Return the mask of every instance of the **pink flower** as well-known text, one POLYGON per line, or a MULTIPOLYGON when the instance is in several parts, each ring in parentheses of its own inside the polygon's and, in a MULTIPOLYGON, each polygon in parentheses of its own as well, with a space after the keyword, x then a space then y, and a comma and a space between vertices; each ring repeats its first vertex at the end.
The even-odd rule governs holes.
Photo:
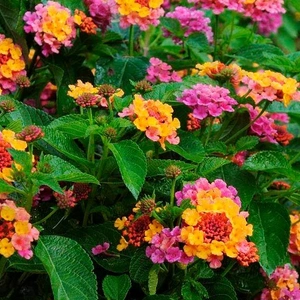
POLYGON ((194 117, 201 120, 207 117, 217 117, 221 115, 225 111, 230 112, 234 111, 233 105, 238 105, 237 101, 229 96, 230 91, 222 87, 203 84, 196 84, 190 89, 185 89, 180 97, 176 100, 183 103, 192 109, 192 113, 194 117))
MULTIPOLYGON (((205 34, 209 42, 213 42, 213 33, 211 27, 209 26, 210 20, 209 18, 206 18, 203 11, 197 10, 194 8, 189 8, 182 6, 177 6, 173 12, 167 12, 166 17, 177 19, 180 23, 184 31, 184 36, 187 37, 191 34, 195 32, 200 32, 205 34)), ((182 43, 181 39, 173 36, 173 40, 177 43, 182 43)), ((164 30, 165 36, 169 36, 172 34, 168 30, 164 30)))
POLYGON ((25 250, 19 250, 18 253, 20 256, 28 260, 29 259, 33 256, 33 251, 31 249, 27 249, 25 250))
POLYGON ((108 242, 104 242, 103 244, 100 244, 92 248, 92 251, 93 255, 97 255, 101 254, 105 252, 109 249, 110 245, 108 242))
POLYGON ((31 237, 27 235, 19 235, 15 233, 12 237, 11 242, 14 248, 19 251, 20 250, 27 250, 31 248, 31 237))
POLYGON ((150 65, 147 69, 147 74, 146 78, 149 82, 153 83, 166 82, 181 82, 182 80, 179 76, 175 71, 172 71, 172 67, 166 63, 157 58, 153 57, 151 58, 150 59, 150 65))

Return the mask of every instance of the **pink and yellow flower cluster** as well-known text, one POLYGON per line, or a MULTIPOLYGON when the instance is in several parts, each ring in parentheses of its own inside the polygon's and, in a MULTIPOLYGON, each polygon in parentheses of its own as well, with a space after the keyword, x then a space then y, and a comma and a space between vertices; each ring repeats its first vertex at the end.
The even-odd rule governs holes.
POLYGON ((141 95, 135 94, 133 102, 128 108, 123 109, 123 111, 118 116, 123 117, 129 116, 137 128, 138 129, 146 134, 147 138, 153 141, 158 141, 163 149, 166 150, 165 142, 167 141, 171 144, 178 144, 180 140, 178 136, 176 131, 180 126, 180 121, 176 118, 172 118, 173 108, 169 104, 163 103, 158 100, 145 100, 141 95))
POLYGON ((60 48, 63 46, 68 47, 72 47, 72 40, 75 38, 76 34, 74 19, 69 9, 63 6, 57 2, 52 1, 48 1, 45 5, 41 4, 36 5, 34 12, 27 11, 23 18, 25 22, 24 29, 26 33, 34 33, 34 39, 38 45, 42 46, 42 52, 44 56, 48 56, 54 53, 59 53, 60 48))
POLYGON ((6 94, 15 91, 17 87, 16 81, 18 77, 26 75, 25 64, 20 46, 14 44, 12 39, 8 38, 1 34, 0 35, 0 93, 6 94))
POLYGON ((138 25, 141 30, 147 30, 151 24, 155 26, 159 24, 159 18, 164 15, 164 11, 162 7, 161 7, 164 1, 162 0, 116 0, 116 2, 118 7, 118 11, 120 15, 120 27, 126 28, 132 25, 138 25))
POLYGON ((30 216, 25 209, 21 207, 17 207, 13 201, 9 200, 5 200, 0 203, 0 254, 7 258, 14 254, 16 250, 19 255, 26 259, 30 259, 33 255, 31 248, 31 243, 39 239, 39 231, 29 223, 30 216))
POLYGON ((247 241, 247 237, 252 235, 252 225, 248 224, 246 219, 249 213, 240 211, 239 198, 237 198, 235 189, 229 189, 223 181, 219 179, 217 184, 222 188, 214 187, 215 183, 211 185, 205 178, 201 178, 195 183, 197 191, 189 185, 183 194, 177 193, 181 199, 181 197, 193 199, 191 202, 195 205, 195 208, 188 208, 182 214, 181 238, 184 245, 183 249, 188 257, 192 257, 196 256, 201 259, 207 260, 212 268, 217 268, 221 266, 224 255, 238 260, 241 265, 247 265, 258 260, 257 250, 254 244, 247 241), (187 197, 188 191, 191 191, 191 197, 187 197), (201 186, 205 187, 202 190, 201 186))

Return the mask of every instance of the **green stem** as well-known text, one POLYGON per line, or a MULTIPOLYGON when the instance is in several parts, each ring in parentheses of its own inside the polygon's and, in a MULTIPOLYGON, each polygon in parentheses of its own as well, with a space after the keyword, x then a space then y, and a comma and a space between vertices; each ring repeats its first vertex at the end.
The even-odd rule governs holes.
POLYGON ((231 270, 236 263, 235 259, 234 261, 233 259, 227 266, 226 268, 221 275, 223 277, 225 277, 227 273, 231 270))
POLYGON ((291 165, 295 162, 300 158, 300 152, 299 152, 290 160, 289 165, 291 165))
POLYGON ((3 255, 0 259, 0 280, 4 274, 4 273, 6 269, 6 265, 8 260, 3 255))
POLYGON ((47 220, 59 210, 59 207, 54 208, 47 216, 46 216, 42 219, 34 223, 33 225, 37 225, 42 223, 46 221, 47 220))
POLYGON ((214 51, 213 55, 214 61, 217 60, 217 51, 218 39, 218 35, 219 19, 219 15, 215 15, 215 19, 214 36, 214 51))
POLYGON ((31 143, 29 143, 28 148, 30 156, 32 157, 33 153, 33 144, 31 143))
POLYGON ((27 189, 25 201, 24 207, 29 214, 30 212, 32 207, 34 194, 32 190, 32 183, 29 183, 30 187, 27 189))
POLYGON ((105 161, 107 158, 109 153, 108 142, 107 138, 105 137, 104 136, 102 140, 103 142, 103 150, 102 155, 100 160, 100 164, 98 168, 98 171, 96 175, 96 178, 100 181, 102 176, 104 167, 105 165, 105 161))
POLYGON ((176 179, 175 177, 172 181, 172 183, 170 193, 170 206, 173 207, 174 205, 175 188, 176 186, 176 179))
POLYGON ((94 203, 94 199, 96 195, 97 187, 98 186, 94 185, 93 184, 92 191, 89 198, 88 197, 87 203, 84 214, 83 223, 83 227, 85 227, 87 226, 90 213, 90 211, 94 203))
POLYGON ((264 106, 258 115, 248 124, 234 134, 226 141, 225 142, 226 144, 233 140, 243 132, 249 128, 258 118, 262 116, 262 115, 266 110, 270 104, 272 102, 266 101, 265 105, 264 106))
MULTIPOLYGON (((95 138, 93 133, 91 133, 89 137, 89 140, 87 154, 87 159, 93 163, 95 162, 95 138)), ((90 125, 93 125, 93 118, 92 109, 90 108, 88 108, 87 111, 90 125)))
POLYGON ((134 54, 134 26, 132 25, 130 26, 129 39, 129 56, 133 56, 134 54))
POLYGON ((213 124, 214 118, 210 117, 212 118, 209 118, 208 132, 207 135, 205 143, 206 146, 209 141, 211 135, 213 124))

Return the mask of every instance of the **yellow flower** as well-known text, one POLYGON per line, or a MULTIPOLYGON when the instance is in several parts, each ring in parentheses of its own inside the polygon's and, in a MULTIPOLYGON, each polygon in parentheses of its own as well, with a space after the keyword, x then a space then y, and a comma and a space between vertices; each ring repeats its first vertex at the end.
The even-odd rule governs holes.
POLYGON ((11 130, 5 129, 3 130, 2 131, 2 136, 4 140, 5 141, 9 143, 14 149, 22 151, 26 150, 27 144, 25 141, 19 140, 15 138, 15 133, 11 130))
POLYGON ((145 231, 145 236, 144 240, 147 242, 151 241, 151 240, 155 234, 160 233, 162 231, 163 227, 157 220, 153 220, 151 224, 149 224, 149 229, 145 231))
POLYGON ((16 233, 20 235, 27 234, 30 232, 30 227, 28 221, 17 221, 14 223, 15 231, 16 233))
POLYGON ((4 220, 9 221, 13 221, 15 217, 16 214, 14 209, 8 206, 3 206, 1 209, 1 216, 4 220))
POLYGON ((67 94, 68 95, 73 98, 76 99, 81 96, 81 95, 86 93, 93 94, 97 94, 98 90, 98 89, 93 86, 90 82, 83 83, 81 80, 77 80, 77 83, 74 85, 70 85, 68 86, 70 90, 67 94))
POLYGON ((191 245, 195 245, 197 246, 202 244, 203 243, 203 239, 204 237, 203 231, 201 231, 197 229, 192 233, 189 233, 188 238, 189 242, 191 245))
POLYGON ((187 225, 195 226, 200 220, 200 216, 198 212, 194 209, 188 208, 183 212, 182 217, 187 225))
POLYGON ((0 241, 0 254, 4 256, 6 258, 7 258, 14 254, 15 250, 11 242, 9 242, 8 238, 5 238, 0 241))
POLYGON ((117 248, 118 251, 122 251, 128 247, 128 243, 123 236, 122 236, 119 242, 119 243, 116 248, 117 248))
POLYGON ((114 224, 114 228, 115 226, 118 230, 122 230, 125 226, 125 222, 127 221, 127 218, 124 216, 121 218, 123 219, 117 218, 114 224))

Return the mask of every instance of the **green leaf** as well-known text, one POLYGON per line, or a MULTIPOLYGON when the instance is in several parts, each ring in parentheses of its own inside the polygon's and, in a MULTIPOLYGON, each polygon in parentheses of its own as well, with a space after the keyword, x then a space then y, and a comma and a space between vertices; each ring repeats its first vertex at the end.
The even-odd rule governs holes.
POLYGON ((211 278, 215 275, 214 274, 213 270, 209 267, 207 262, 202 260, 198 260, 197 262, 193 263, 193 265, 189 268, 189 272, 190 276, 196 280, 206 278, 211 278))
POLYGON ((200 163, 197 173, 204 177, 209 174, 221 167, 225 165, 230 163, 230 161, 222 158, 216 157, 208 157, 200 163))
MULTIPOLYGON (((183 83, 162 83, 154 86, 152 91, 145 94, 143 95, 144 99, 155 99, 159 100, 163 102, 169 102, 170 100, 175 101, 175 97, 174 93, 179 89, 182 84, 183 83)), ((177 104, 179 104, 178 101, 177 104)))
POLYGON ((158 282, 158 276, 160 269, 160 268, 159 264, 154 264, 150 270, 148 279, 148 283, 149 295, 155 295, 156 293, 158 282))
POLYGON ((208 297, 208 293, 206 289, 201 283, 194 280, 192 278, 188 278, 188 279, 184 281, 181 289, 181 293, 183 297, 184 300, 198 300, 207 299, 208 297))
POLYGON ((44 267, 42 263, 39 258, 35 255, 29 260, 27 260, 18 255, 12 255, 8 260, 9 263, 8 268, 9 268, 25 272, 34 273, 44 273, 46 272, 44 267))
POLYGON ((0 180, 0 193, 9 193, 16 192, 19 190, 16 188, 12 185, 1 179, 0 180))
POLYGON ((244 136, 246 137, 242 137, 237 141, 236 146, 236 150, 237 152, 247 150, 249 150, 255 147, 259 142, 259 138, 255 136, 244 136))
POLYGON ((208 52, 210 47, 209 48, 209 44, 206 35, 202 33, 193 33, 188 36, 188 37, 185 44, 190 48, 201 52, 208 52))
POLYGON ((85 300, 97 299, 97 283, 95 274, 93 272, 93 265, 91 260, 87 254, 76 241, 60 236, 41 236, 35 249, 35 254, 42 262, 50 278, 54 299, 59 300, 80 300, 87 299, 85 300))
POLYGON ((62 194, 63 192, 63 191, 58 182, 53 176, 52 174, 46 174, 39 172, 34 172, 31 177, 31 179, 36 187, 38 188, 43 185, 45 185, 49 187, 54 191, 62 194))
MULTIPOLYGON (((103 244, 104 242, 108 242, 112 245, 116 245, 119 243, 121 236, 120 232, 114 228, 113 224, 109 222, 109 223, 102 224, 94 226, 90 226, 83 228, 79 228, 68 231, 67 236, 75 240, 90 254, 92 248, 99 244, 103 244)), ((103 268, 108 271, 116 273, 121 273, 128 272, 129 268, 130 258, 130 253, 128 249, 127 249, 120 252, 115 249, 115 256, 111 256, 104 259, 102 255, 92 256, 93 260, 103 268)), ((113 252, 114 250, 112 246, 109 250, 109 252, 113 252)))
POLYGON ((260 258, 259 262, 265 272, 269 275, 274 271, 277 266, 283 265, 289 261, 287 249, 289 243, 290 221, 289 214, 283 206, 277 203, 264 203, 252 202, 249 209, 249 213, 248 222, 253 225, 253 235, 250 240, 255 243, 258 249, 260 258))
POLYGON ((22 171, 25 171, 23 172, 29 174, 31 173, 32 165, 32 159, 29 153, 24 151, 16 150, 12 148, 8 149, 8 151, 11 155, 15 163, 20 164, 22 167, 22 171))
POLYGON ((238 196, 240 197, 242 205, 242 209, 247 209, 248 206, 257 190, 257 187, 255 177, 250 173, 246 171, 242 170, 236 165, 231 163, 222 167, 209 175, 208 178, 212 181, 218 178, 222 179, 228 184, 226 185, 231 185, 236 188, 238 192, 238 196))
POLYGON ((167 17, 163 17, 159 19, 162 26, 170 32, 174 34, 175 36, 179 37, 183 36, 183 31, 181 28, 180 22, 176 19, 167 17))
POLYGON ((40 162, 42 164, 46 164, 50 166, 51 175, 55 180, 60 181, 77 182, 86 183, 90 183, 99 184, 99 181, 93 176, 89 174, 82 172, 77 168, 71 164, 58 157, 51 155, 44 155, 40 162))
POLYGON ((129 276, 125 274, 118 276, 106 275, 102 283, 102 288, 104 292, 104 294, 107 299, 114 300, 124 300, 128 292, 131 287, 131 282, 129 276))
POLYGON ((99 60, 96 65, 95 84, 98 85, 104 84, 104 83, 113 85, 113 86, 121 88, 126 94, 130 94, 132 90, 132 86, 129 80, 136 81, 134 82, 144 79, 148 65, 148 62, 144 58, 134 57, 117 57, 112 60, 103 61, 99 60))
POLYGON ((153 265, 152 261, 145 255, 145 248, 141 248, 137 249, 132 258, 130 263, 129 272, 130 276, 134 281, 138 283, 142 283, 147 282, 149 275, 151 269, 153 265))
POLYGON ((236 300, 238 299, 235 291, 232 285, 229 280, 224 277, 218 276, 216 276, 211 279, 206 280, 204 286, 207 288, 210 300, 236 300))
POLYGON ((122 141, 117 143, 109 144, 109 148, 112 152, 116 160, 118 165, 124 182, 127 187, 134 197, 137 199, 140 192, 144 183, 147 172, 146 158, 143 152, 135 142, 127 140, 122 141))
POLYGON ((180 155, 184 158, 190 160, 194 162, 200 163, 204 159, 205 155, 205 151, 203 146, 200 140, 190 132, 179 131, 178 134, 180 138, 180 142, 178 145, 174 145, 167 142, 167 144, 166 142, 167 148, 180 155))

